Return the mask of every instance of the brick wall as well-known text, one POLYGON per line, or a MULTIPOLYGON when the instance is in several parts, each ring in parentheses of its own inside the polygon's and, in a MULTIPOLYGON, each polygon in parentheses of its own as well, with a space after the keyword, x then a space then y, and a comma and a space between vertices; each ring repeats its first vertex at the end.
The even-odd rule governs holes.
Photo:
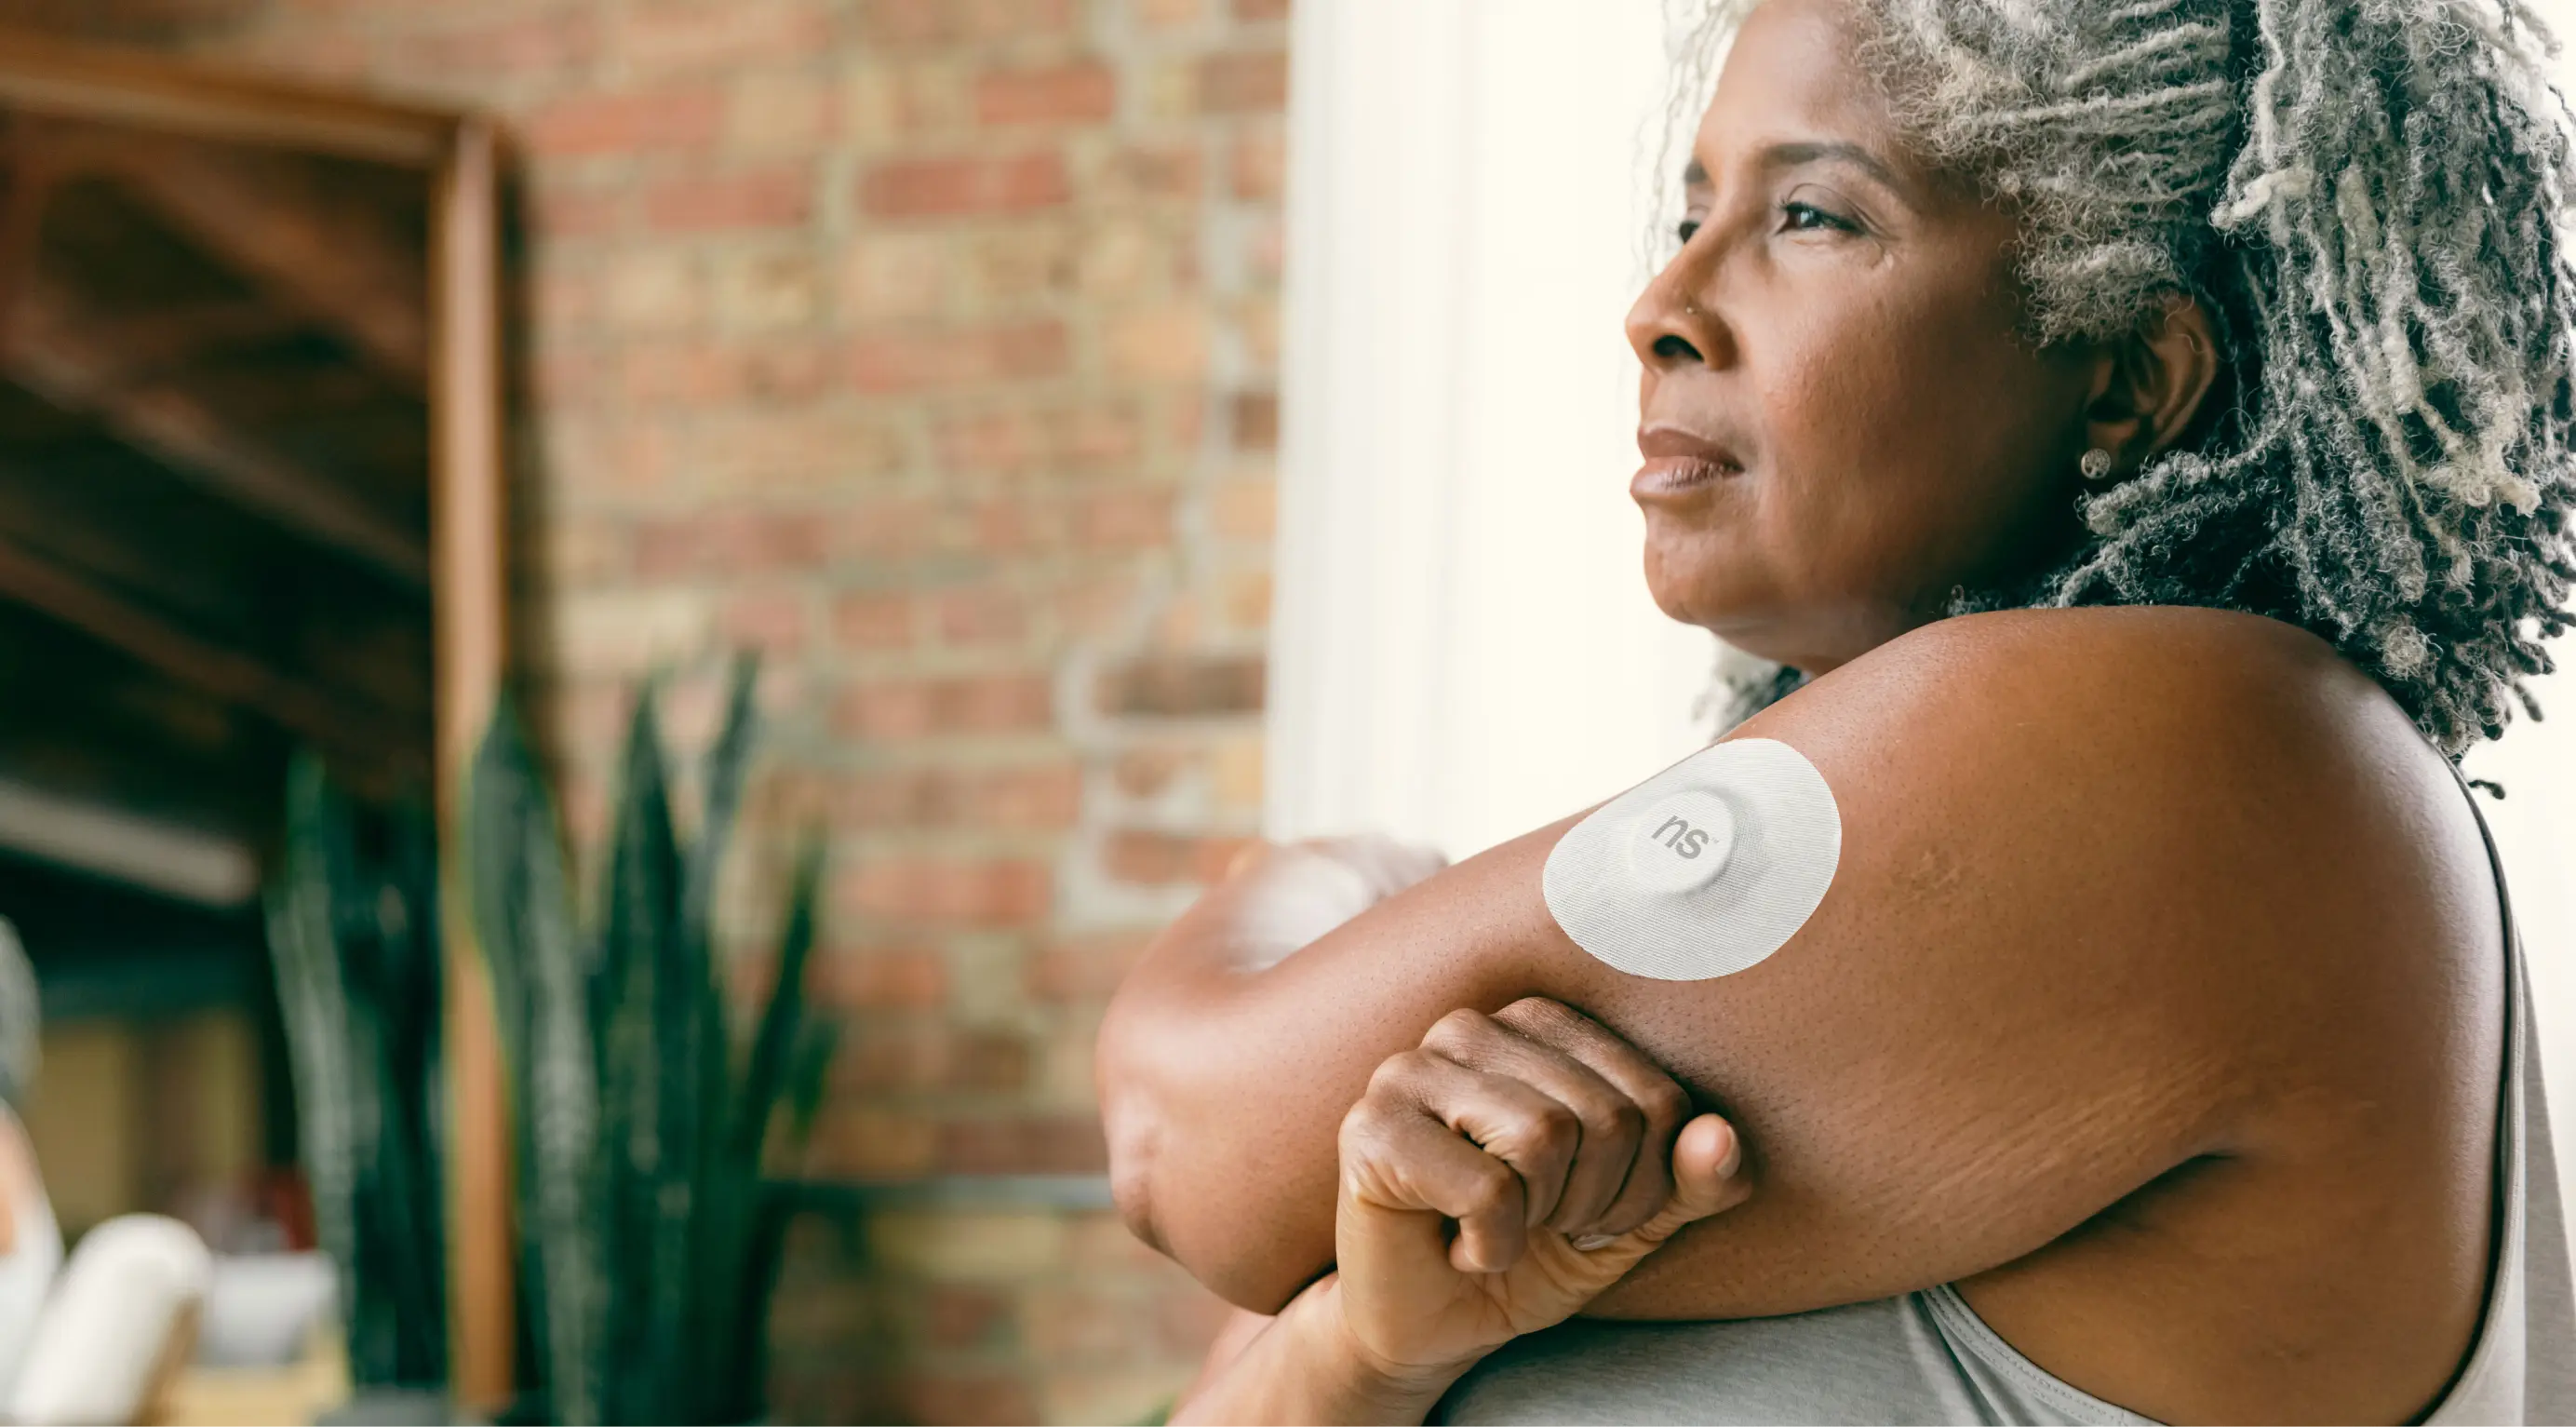
POLYGON ((128 0, 115 7, 21 0, 61 26, 496 111, 523 141, 531 233, 527 333, 535 400, 517 471, 525 656, 584 831, 596 828, 627 691, 650 668, 675 666, 674 725, 702 737, 713 710, 704 673, 734 643, 768 649, 776 767, 738 916, 755 946, 786 826, 819 815, 834 837, 831 942, 817 984, 850 1031, 807 1172, 821 1181, 928 1186, 803 1222, 777 1320, 781 1417, 1133 1421, 1171 1393, 1213 1325, 1212 1301, 1123 1235, 1093 1179, 1103 1162, 1089 1074, 1091 1033, 1124 961, 1256 827, 1275 430, 1287 0, 128 0))

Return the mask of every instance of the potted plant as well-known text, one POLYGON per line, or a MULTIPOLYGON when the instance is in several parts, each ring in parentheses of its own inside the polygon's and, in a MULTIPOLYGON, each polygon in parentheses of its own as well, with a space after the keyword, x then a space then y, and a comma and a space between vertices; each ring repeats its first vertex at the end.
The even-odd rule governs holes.
POLYGON ((304 753, 289 767, 281 862, 264 896, 270 954, 295 1089, 299 1153, 311 1199, 316 1237, 338 1270, 351 1380, 366 1416, 400 1399, 440 1399, 447 1374, 441 1154, 438 1118, 440 984, 434 828, 424 808, 363 808, 333 787, 317 757, 304 753))
POLYGON ((790 1203, 763 1172, 775 1138, 801 1143, 810 1126, 830 1048, 828 1027, 807 1021, 801 981, 814 944, 820 841, 808 837, 795 866, 770 998, 746 1044, 736 1046, 713 950, 713 894, 742 800, 753 735, 753 662, 734 666, 721 732, 703 764, 703 809, 693 840, 679 835, 651 685, 639 695, 626 740, 595 917, 577 918, 556 807, 516 712, 504 698, 470 772, 463 847, 474 926, 490 968, 514 1118, 523 1294, 535 1360, 525 1415, 557 1422, 749 1422, 763 1411, 767 1306, 777 1275, 790 1203))

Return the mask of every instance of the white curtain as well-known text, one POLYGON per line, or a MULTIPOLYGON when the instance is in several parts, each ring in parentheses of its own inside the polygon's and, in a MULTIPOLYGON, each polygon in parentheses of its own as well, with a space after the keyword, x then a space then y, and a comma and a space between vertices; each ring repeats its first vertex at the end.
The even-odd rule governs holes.
MULTIPOLYGON (((1696 746, 1692 702, 1709 681, 1711 642, 1660 617, 1642 586, 1639 518, 1623 492, 1633 452, 1635 367, 1620 322, 1643 275, 1640 241, 1652 208, 1648 158, 1667 92, 1659 0, 1302 0, 1296 11, 1285 447, 1266 824, 1275 838, 1377 827, 1470 853, 1624 788, 1696 746)), ((2515 729, 2470 759, 2470 772, 2507 785, 2505 802, 2483 802, 2502 843, 2527 942, 2561 1142, 2576 1154, 2576 672, 2540 689, 2556 719, 2515 729)), ((2576 39, 2576 0, 2540 0, 2559 33, 2576 39)))
POLYGON ((1639 143, 1665 92, 1658 0, 1571 5, 1562 0, 1302 0, 1296 11, 1279 595, 1274 640, 1267 825, 1274 837, 1378 827, 1466 854, 1587 805, 1690 751, 1694 697, 1707 681, 1713 642, 1661 618, 1639 570, 1642 524, 1624 489, 1635 464, 1635 368, 1621 325, 1639 283, 1649 206, 1639 143))

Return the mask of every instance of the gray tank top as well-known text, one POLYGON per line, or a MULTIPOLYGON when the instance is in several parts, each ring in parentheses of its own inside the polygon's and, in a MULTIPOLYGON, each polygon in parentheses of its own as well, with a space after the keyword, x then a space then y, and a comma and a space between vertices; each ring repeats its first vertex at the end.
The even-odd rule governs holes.
MULTIPOLYGON (((1952 1287, 1941 1287, 1783 1318, 1647 1325, 1579 1320, 1518 1340, 1487 1359, 1451 1390, 1431 1420, 1460 1423, 1866 1423, 2133 1424, 2151 1420, 2084 1393, 2035 1365, 1988 1327, 1952 1287)), ((2471 799, 2496 877, 2508 950, 2507 1032, 2496 1144, 2500 1238, 2480 1333, 2462 1373, 2424 1421, 2436 1424, 2576 1423, 2576 1304, 2571 1303, 2570 1263, 2522 952, 2491 833, 2471 799)))

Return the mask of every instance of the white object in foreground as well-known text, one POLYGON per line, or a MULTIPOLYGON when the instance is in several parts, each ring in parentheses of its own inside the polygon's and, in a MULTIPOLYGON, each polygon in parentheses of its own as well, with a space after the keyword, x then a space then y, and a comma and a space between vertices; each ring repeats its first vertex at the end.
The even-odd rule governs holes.
POLYGON ((189 1355, 211 1271, 211 1257, 196 1232, 174 1219, 136 1214, 111 1220, 92 1230, 73 1251, 40 1318, 8 1405, 8 1418, 19 1423, 120 1424, 140 1421, 189 1355))

